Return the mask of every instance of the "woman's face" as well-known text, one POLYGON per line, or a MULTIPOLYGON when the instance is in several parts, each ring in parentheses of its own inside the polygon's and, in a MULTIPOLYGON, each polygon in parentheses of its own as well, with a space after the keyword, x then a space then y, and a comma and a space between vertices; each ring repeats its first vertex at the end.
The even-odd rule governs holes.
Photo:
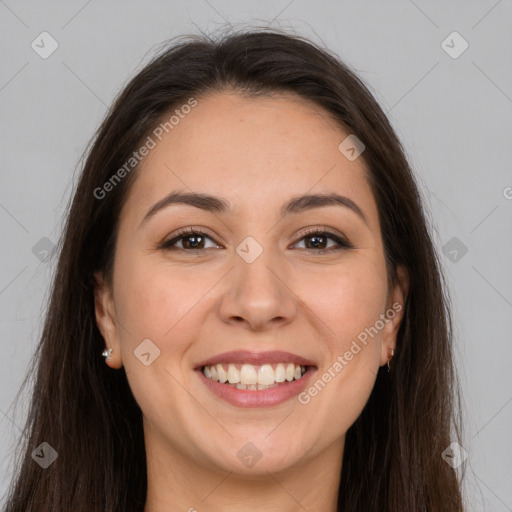
POLYGON ((225 92, 197 98, 198 104, 158 138, 152 135, 156 145, 144 159, 122 210, 114 263, 113 290, 109 290, 97 275, 96 315, 102 334, 113 349, 111 367, 125 367, 130 387, 143 413, 146 443, 160 454, 196 462, 204 467, 244 474, 274 472, 298 466, 330 452, 340 463, 345 433, 360 414, 372 390, 379 367, 387 362, 389 349, 394 348, 408 283, 389 290, 376 203, 365 177, 364 161, 337 147, 348 135, 321 109, 293 95, 251 98, 225 92), (185 194, 189 204, 173 201, 172 194, 185 194), (177 234, 180 229, 193 227, 194 234, 177 234))

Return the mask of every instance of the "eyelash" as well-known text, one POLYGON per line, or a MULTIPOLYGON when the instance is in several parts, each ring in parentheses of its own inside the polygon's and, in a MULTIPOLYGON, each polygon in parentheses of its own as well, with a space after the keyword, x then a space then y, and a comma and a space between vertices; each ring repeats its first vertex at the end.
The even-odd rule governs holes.
MULTIPOLYGON (((338 246, 325 249, 302 249, 307 251, 311 251, 318 254, 323 253, 329 253, 354 248, 354 246, 345 239, 329 231, 324 231, 317 229, 311 229, 301 234, 301 237, 297 243, 304 239, 319 235, 337 242, 338 246)), ((166 250, 177 250, 192 253, 196 253, 207 250, 205 249, 188 249, 172 246, 177 242, 185 238, 199 235, 208 238, 217 244, 220 245, 213 237, 202 231, 191 228, 184 228, 176 233, 173 238, 165 241, 160 245, 159 249, 166 250)))

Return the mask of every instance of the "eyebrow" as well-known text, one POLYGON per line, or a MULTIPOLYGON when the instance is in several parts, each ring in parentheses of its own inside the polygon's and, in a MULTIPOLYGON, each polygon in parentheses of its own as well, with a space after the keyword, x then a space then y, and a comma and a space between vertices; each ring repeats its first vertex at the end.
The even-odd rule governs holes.
MULTIPOLYGON (((139 227, 158 212, 172 205, 181 204, 195 207, 208 212, 217 213, 226 213, 232 210, 230 203, 226 199, 202 193, 190 193, 175 191, 170 193, 151 207, 144 217, 139 227)), ((331 206, 341 206, 350 209, 355 213, 369 226, 367 219, 361 209, 354 201, 347 197, 333 193, 328 194, 310 194, 294 197, 281 207, 280 212, 281 219, 287 215, 292 214, 296 214, 316 208, 331 206)))

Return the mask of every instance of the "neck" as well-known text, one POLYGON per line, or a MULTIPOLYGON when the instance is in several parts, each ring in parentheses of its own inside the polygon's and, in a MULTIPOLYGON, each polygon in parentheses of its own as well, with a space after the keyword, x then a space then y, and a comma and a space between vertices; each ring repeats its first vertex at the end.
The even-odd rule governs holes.
POLYGON ((164 442, 162 438, 151 436, 151 441, 146 440, 146 449, 148 484, 147 496, 144 512, 167 512, 171 510, 187 512, 200 512, 204 510, 211 512, 234 512, 252 510, 268 512, 302 512, 306 510, 321 510, 325 512, 337 512, 337 502, 344 443, 344 437, 337 440, 325 451, 309 459, 301 459, 295 466, 279 472, 261 472, 252 476, 246 476, 202 464, 164 442))

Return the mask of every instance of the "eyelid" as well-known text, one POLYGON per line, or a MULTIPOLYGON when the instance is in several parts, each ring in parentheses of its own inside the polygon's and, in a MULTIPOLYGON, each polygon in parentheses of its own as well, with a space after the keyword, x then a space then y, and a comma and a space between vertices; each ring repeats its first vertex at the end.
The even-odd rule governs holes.
POLYGON ((329 234, 341 239, 347 243, 349 243, 347 238, 342 234, 326 226, 319 226, 317 227, 305 228, 304 230, 299 232, 296 236, 302 238, 311 234, 322 233, 329 234))
MULTIPOLYGON (((321 234, 330 235, 334 241, 338 244, 339 247, 322 250, 318 250, 319 253, 324 253, 343 248, 354 248, 353 244, 342 234, 326 226, 318 226, 304 229, 295 236, 296 240, 292 245, 292 246, 298 243, 304 238, 310 235, 317 234, 321 234)), ((208 228, 196 226, 189 226, 184 228, 179 229, 159 244, 159 248, 164 249, 170 249, 173 245, 175 243, 187 235, 191 236, 195 234, 199 235, 204 234, 218 245, 222 245, 208 228)), ((186 249, 186 252, 203 251, 206 249, 186 249)), ((315 249, 305 249, 315 252, 315 249)))
POLYGON ((189 226, 184 228, 180 228, 169 237, 168 240, 171 240, 179 237, 185 235, 202 234, 206 235, 218 244, 221 244, 217 240, 217 236, 213 234, 213 232, 207 228, 198 226, 189 226))

